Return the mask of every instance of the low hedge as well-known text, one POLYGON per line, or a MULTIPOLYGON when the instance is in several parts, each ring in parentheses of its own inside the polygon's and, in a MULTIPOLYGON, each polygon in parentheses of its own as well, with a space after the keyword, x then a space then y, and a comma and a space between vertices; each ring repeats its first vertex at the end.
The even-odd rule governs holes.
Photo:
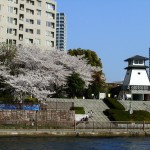
POLYGON ((125 110, 124 106, 115 99, 111 98, 106 98, 103 100, 106 105, 111 109, 124 110, 125 110))
POLYGON ((38 103, 38 99, 29 97, 27 97, 24 99, 24 103, 28 104, 29 103, 35 104, 38 103))
POLYGON ((129 112, 127 111, 118 110, 114 109, 108 109, 104 111, 104 114, 108 116, 108 118, 112 121, 150 121, 150 113, 146 111, 142 110, 137 111, 133 111, 133 114, 129 114, 129 112))
POLYGON ((71 110, 75 110, 75 114, 85 114, 85 112, 84 107, 72 107, 71 110))
POLYGON ((10 103, 14 103, 13 99, 15 98, 11 97, 0 97, 0 102, 6 104, 4 103, 9 104, 10 103))

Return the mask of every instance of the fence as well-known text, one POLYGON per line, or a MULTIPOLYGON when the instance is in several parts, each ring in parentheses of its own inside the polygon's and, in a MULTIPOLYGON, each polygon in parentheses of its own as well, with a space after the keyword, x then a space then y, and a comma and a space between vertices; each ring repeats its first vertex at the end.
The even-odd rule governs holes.
POLYGON ((81 121, 77 123, 75 128, 76 130, 80 129, 84 130, 88 129, 92 129, 93 131, 96 130, 103 129, 109 131, 116 130, 120 131, 119 130, 123 131, 122 130, 124 131, 135 130, 141 130, 145 131, 146 130, 150 130, 150 122, 140 121, 133 122, 131 121, 132 122, 122 121, 121 122, 119 121, 103 122, 88 121, 86 122, 82 121, 81 123, 81 121))
POLYGON ((150 131, 150 122, 111 122, 103 122, 87 121, 77 122, 70 120, 66 121, 62 120, 47 120, 41 121, 43 120, 38 120, 38 115, 36 119, 35 117, 35 120, 1 120, 0 123, 0 129, 12 129, 17 130, 22 129, 20 130, 33 129, 37 131, 40 130, 69 130, 76 131, 80 130, 89 131, 111 131, 115 130, 116 131, 122 131, 126 132, 131 131, 140 131, 138 130, 145 131, 150 131))

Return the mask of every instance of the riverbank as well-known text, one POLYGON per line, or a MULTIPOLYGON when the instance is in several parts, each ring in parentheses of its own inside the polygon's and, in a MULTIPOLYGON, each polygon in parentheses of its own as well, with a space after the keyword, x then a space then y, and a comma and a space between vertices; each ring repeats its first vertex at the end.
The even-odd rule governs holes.
POLYGON ((115 130, 113 129, 112 131, 104 130, 105 129, 93 131, 85 130, 70 131, 66 130, 47 130, 45 129, 36 131, 34 130, 8 130, 4 129, 6 130, 0 130, 0 137, 9 136, 28 136, 35 137, 54 136, 59 137, 63 136, 80 137, 127 137, 144 136, 150 136, 150 131, 135 130, 125 131, 119 130, 115 130))

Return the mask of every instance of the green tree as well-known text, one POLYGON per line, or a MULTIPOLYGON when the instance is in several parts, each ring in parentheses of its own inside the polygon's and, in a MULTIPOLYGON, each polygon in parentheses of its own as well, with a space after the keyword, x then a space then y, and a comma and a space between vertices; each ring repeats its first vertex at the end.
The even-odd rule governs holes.
POLYGON ((102 67, 101 59, 97 56, 96 52, 88 49, 83 49, 79 48, 77 49, 70 49, 68 50, 68 54, 72 56, 84 55, 84 59, 85 58, 89 61, 87 62, 93 66, 97 66, 102 67))
POLYGON ((82 97, 84 93, 85 85, 85 83, 82 79, 78 73, 73 72, 70 77, 69 75, 67 78, 67 89, 66 93, 67 93, 69 97, 76 97, 74 96, 78 97, 82 97))
POLYGON ((91 81, 91 83, 86 90, 85 95, 87 98, 99 98, 99 93, 102 92, 106 92, 106 86, 105 81, 102 77, 101 72, 95 72, 93 75, 93 81, 91 81), (92 96, 94 93, 94 97, 92 96))
MULTIPOLYGON (((94 72, 93 75, 93 80, 86 90, 84 94, 86 98, 95 98, 93 97, 98 98, 99 96, 99 92, 106 92, 107 88, 106 90, 105 76, 103 72, 101 71, 97 72, 94 72), (94 97, 91 95, 94 94, 94 97)), ((76 49, 72 49, 68 50, 68 54, 70 54, 72 56, 84 55, 83 59, 84 58, 87 59, 89 64, 91 64, 93 66, 98 66, 102 68, 102 65, 101 60, 96 53, 96 52, 93 51, 88 49, 83 49, 80 48, 76 49)))

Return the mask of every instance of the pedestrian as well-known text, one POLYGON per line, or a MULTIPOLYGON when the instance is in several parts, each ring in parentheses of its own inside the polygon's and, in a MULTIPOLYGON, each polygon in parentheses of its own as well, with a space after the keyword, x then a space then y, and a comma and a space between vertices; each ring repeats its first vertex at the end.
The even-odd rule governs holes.
POLYGON ((84 121, 88 121, 88 117, 86 116, 84 121))
POLYGON ((93 116, 93 111, 91 109, 90 114, 90 118, 94 117, 93 116))

